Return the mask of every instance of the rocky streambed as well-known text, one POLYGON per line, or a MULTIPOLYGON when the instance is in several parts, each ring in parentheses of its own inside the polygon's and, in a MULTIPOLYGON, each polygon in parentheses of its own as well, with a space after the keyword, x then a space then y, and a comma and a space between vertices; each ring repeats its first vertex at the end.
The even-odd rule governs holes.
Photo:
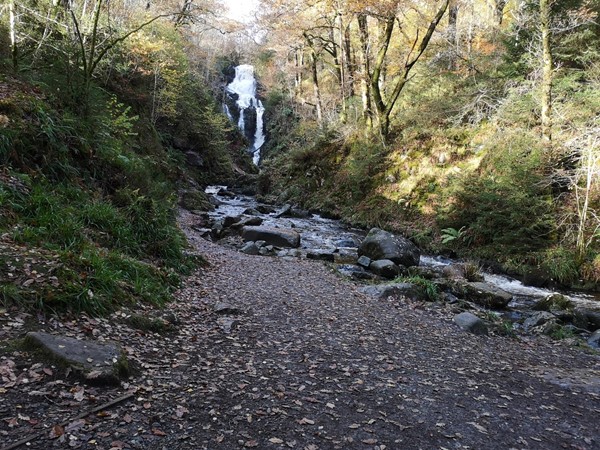
POLYGON ((524 285, 519 281, 504 275, 486 273, 473 264, 430 255, 423 255, 415 245, 405 238, 376 229, 367 231, 350 227, 335 219, 324 217, 289 205, 279 206, 263 203, 252 197, 231 192, 225 186, 212 186, 206 189, 215 208, 209 213, 197 213, 198 221, 194 229, 204 237, 251 255, 320 260, 328 262, 341 275, 364 285, 363 292, 377 298, 395 297, 426 301, 441 301, 456 307, 455 323, 463 329, 476 333, 487 333, 491 328, 506 333, 524 332, 572 339, 574 344, 586 343, 595 348, 600 348, 600 297, 589 294, 573 292, 560 292, 524 285))

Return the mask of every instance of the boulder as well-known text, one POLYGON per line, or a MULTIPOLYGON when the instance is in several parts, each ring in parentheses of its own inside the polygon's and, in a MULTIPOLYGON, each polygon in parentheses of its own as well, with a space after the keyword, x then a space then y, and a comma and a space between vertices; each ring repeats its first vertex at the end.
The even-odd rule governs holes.
POLYGON ((259 248, 255 243, 255 242, 250 241, 245 244, 240 250, 240 252, 241 252, 248 255, 258 255, 259 253, 259 248))
POLYGON ((464 330, 472 333, 478 335, 488 335, 488 328, 486 324, 483 320, 471 313, 467 312, 463 312, 455 316, 453 320, 460 328, 464 330))
POLYGON ((357 261, 357 265, 362 267, 365 268, 369 268, 369 267, 371 263, 371 259, 366 256, 362 255, 364 256, 360 256, 357 261))
POLYGON ((552 313, 544 311, 539 311, 530 315, 525 321, 523 325, 526 330, 532 330, 532 329, 543 325, 549 322, 556 322, 556 317, 552 313))
POLYGON ((365 270, 364 268, 353 265, 340 265, 337 270, 341 275, 345 276, 354 280, 371 280, 375 277, 373 274, 365 270))
POLYGON ((308 252, 307 253, 306 255, 307 259, 326 261, 329 262, 334 262, 335 260, 335 256, 333 252, 332 251, 322 250, 313 250, 308 252))
POLYGON ((549 295, 542 299, 536 302, 532 309, 539 311, 557 311, 572 310, 574 306, 573 302, 567 297, 561 294, 555 293, 549 295))
POLYGON ((356 241, 352 238, 344 238, 339 240, 338 240, 334 243, 336 247, 345 248, 356 248, 358 245, 356 241))
POLYGON ((426 299, 426 296, 422 288, 412 283, 396 283, 392 284, 387 284, 366 286, 360 289, 360 291, 367 295, 381 300, 390 297, 396 298, 405 297, 412 300, 421 301, 426 299))
POLYGON ((443 267, 442 272, 443 276, 450 279, 465 279, 466 277, 465 268, 463 264, 458 263, 456 264, 450 264, 443 267))
POLYGON ((583 308, 577 308, 574 312, 574 317, 573 322, 577 327, 591 331, 595 331, 600 329, 600 311, 591 310, 583 308))
POLYGON ((268 244, 283 247, 289 247, 296 248, 300 246, 300 234, 293 230, 289 229, 283 229, 260 226, 245 226, 242 230, 242 238, 246 241, 254 241, 263 240, 268 244))
POLYGON ((58 361, 69 366, 78 373, 82 374, 87 380, 93 382, 113 384, 119 382, 119 378, 129 376, 129 366, 125 355, 117 344, 104 342, 103 343, 87 340, 83 340, 40 332, 28 332, 24 341, 29 345, 42 350, 44 354, 52 360, 58 361))
POLYGON ((358 251, 359 256, 366 256, 374 260, 388 259, 397 264, 407 267, 419 265, 420 255, 419 249, 409 240, 400 236, 396 236, 383 230, 373 227, 360 245, 358 251))
POLYGON ((231 226, 232 229, 240 229, 244 227, 245 226, 258 226, 262 224, 263 223, 263 219, 259 217, 245 217, 247 218, 243 218, 231 226))
POLYGON ((460 297, 484 307, 492 309, 503 309, 509 304, 513 297, 512 294, 494 286, 483 282, 465 282, 463 283, 455 283, 452 288, 452 293, 460 297))
POLYGON ((241 216, 225 216, 222 220, 223 226, 227 228, 237 223, 241 220, 241 216))
POLYGON ((254 216, 261 214, 260 213, 257 209, 253 208, 248 208, 243 211, 244 216, 245 215, 249 215, 254 216))
POLYGON ((394 279, 400 274, 401 270, 399 266, 392 261, 388 259, 384 259, 371 262, 369 269, 376 274, 389 279, 394 279))
POLYGON ((266 205, 257 205, 255 209, 260 213, 263 214, 270 214, 274 212, 275 210, 272 206, 266 205))
POLYGON ((600 330, 597 330, 589 337, 587 341, 588 345, 589 345, 594 348, 600 349, 600 330))

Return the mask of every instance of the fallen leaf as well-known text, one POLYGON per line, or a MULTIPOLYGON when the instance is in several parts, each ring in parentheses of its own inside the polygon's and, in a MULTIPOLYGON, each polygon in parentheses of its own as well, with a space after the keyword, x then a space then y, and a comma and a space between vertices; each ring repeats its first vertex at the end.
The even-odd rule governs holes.
POLYGON ((161 430, 156 428, 152 428, 152 433, 157 436, 166 436, 166 433, 162 431, 161 430))

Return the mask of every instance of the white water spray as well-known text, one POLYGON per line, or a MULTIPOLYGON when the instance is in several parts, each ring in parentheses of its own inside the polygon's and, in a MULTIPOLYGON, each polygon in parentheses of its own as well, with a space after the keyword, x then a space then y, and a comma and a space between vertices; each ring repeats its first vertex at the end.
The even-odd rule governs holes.
POLYGON ((227 90, 232 93, 237 94, 238 98, 236 102, 240 112, 238 123, 238 128, 244 132, 246 125, 245 110, 253 107, 256 111, 256 130, 254 134, 252 146, 250 151, 253 155, 254 164, 258 165, 260 161, 260 150, 265 141, 263 116, 265 109, 261 101, 256 98, 256 80, 254 76, 254 67, 250 65, 240 65, 235 68, 235 79, 227 86, 227 90))

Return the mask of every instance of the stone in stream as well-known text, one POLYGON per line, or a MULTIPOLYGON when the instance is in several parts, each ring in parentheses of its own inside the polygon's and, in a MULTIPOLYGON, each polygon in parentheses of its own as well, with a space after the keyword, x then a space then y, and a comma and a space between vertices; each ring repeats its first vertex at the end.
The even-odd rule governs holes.
POLYGON ((532 309, 539 311, 557 311, 568 310, 573 309, 574 305, 570 299, 562 294, 555 293, 549 295, 542 299, 536 302, 532 309))
POLYGON ((308 251, 306 255, 307 259, 318 260, 329 262, 334 262, 335 260, 335 256, 333 251, 329 250, 310 250, 312 251, 308 251))
POLYGON ((254 241, 263 240, 268 244, 281 247, 289 247, 296 248, 300 246, 300 235, 296 231, 289 229, 283 229, 260 226, 247 226, 242 229, 242 238, 246 241, 254 241))
POLYGON ((357 265, 358 265, 364 268, 369 268, 369 267, 371 263, 371 259, 369 257, 362 255, 364 256, 360 256, 357 261, 357 265))
POLYGON ((245 226, 258 226, 262 224, 263 223, 263 219, 259 217, 245 217, 247 218, 243 218, 237 222, 232 225, 231 226, 232 229, 240 229, 244 227, 245 226))
POLYGON ((488 335, 488 328, 486 324, 483 320, 471 313, 467 312, 463 312, 455 316, 453 320, 460 328, 464 330, 472 333, 478 335, 488 335))
POLYGON ((243 211, 244 216, 245 215, 249 215, 254 216, 261 214, 259 213, 261 212, 254 208, 248 208, 243 211))
POLYGON ((388 259, 382 259, 371 262, 369 269, 376 274, 389 279, 393 279, 400 275, 402 269, 392 261, 388 259))
POLYGON ((556 317, 552 313, 544 311, 537 311, 530 315, 525 321, 523 325, 526 330, 531 331, 535 328, 546 324, 551 322, 556 323, 556 317))
POLYGON ((509 304, 513 297, 512 294, 490 284, 482 282, 457 282, 452 285, 452 292, 453 294, 484 307, 492 309, 503 309, 509 304))
POLYGON ((574 317, 573 322, 577 327, 591 331, 595 331, 600 329, 600 311, 596 311, 583 308, 578 308, 574 310, 574 317))
POLYGON ((114 384, 119 382, 119 378, 129 376, 129 367, 127 359, 118 345, 113 343, 103 343, 87 340, 81 340, 69 337, 60 336, 42 332, 28 332, 25 339, 26 344, 39 349, 50 359, 66 365, 84 376, 86 380, 97 383, 114 384))
POLYGON ((365 255, 373 260, 388 259, 397 264, 407 267, 419 265, 420 255, 419 249, 410 241, 404 237, 398 236, 377 228, 372 228, 359 247, 358 252, 359 257, 365 255))
POLYGON ((225 216, 222 220, 223 227, 227 228, 237 223, 241 220, 241 216, 225 216))

